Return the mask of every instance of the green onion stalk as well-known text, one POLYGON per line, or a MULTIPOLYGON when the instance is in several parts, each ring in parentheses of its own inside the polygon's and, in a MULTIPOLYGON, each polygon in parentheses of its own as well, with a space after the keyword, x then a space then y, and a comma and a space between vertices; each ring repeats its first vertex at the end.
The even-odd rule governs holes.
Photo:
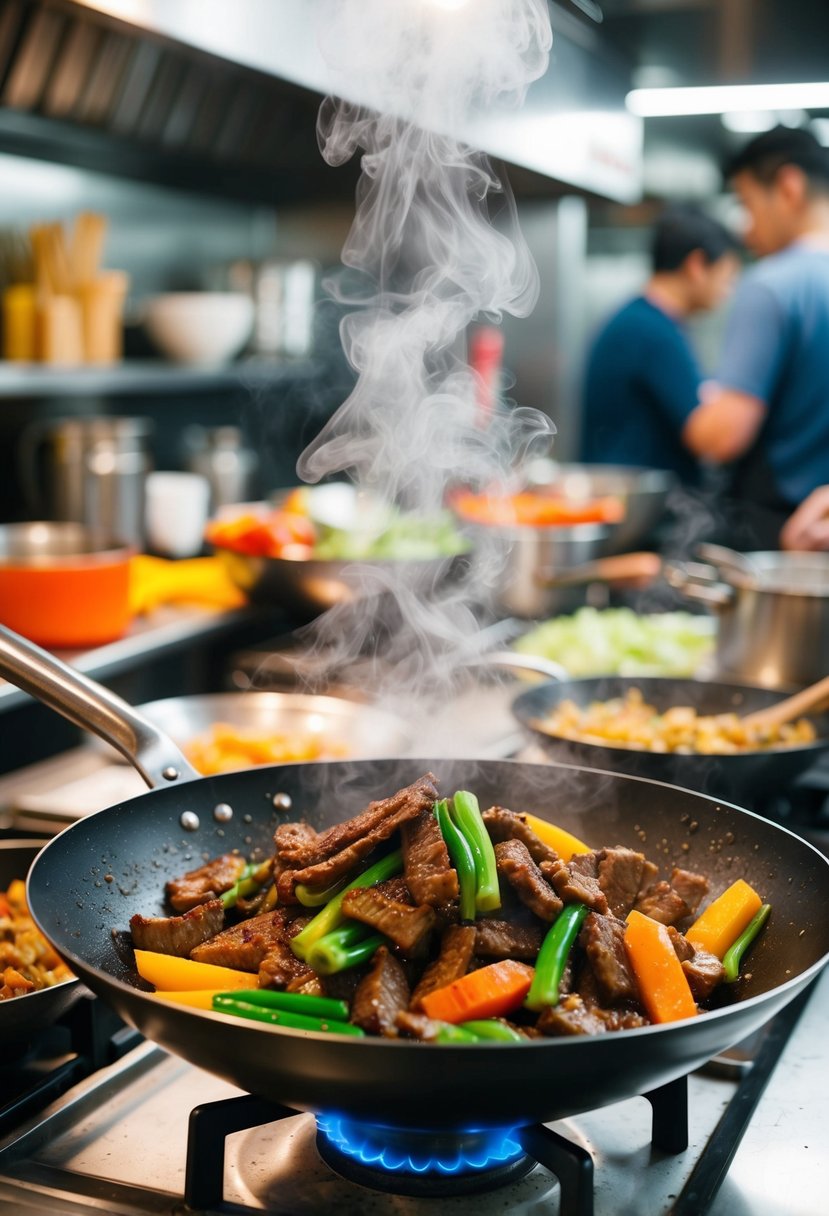
POLYGON ((452 800, 452 815, 455 823, 465 837, 473 854, 477 881, 476 898, 476 907, 479 912, 488 912, 501 908, 501 901, 495 854, 493 846, 481 814, 477 798, 469 791, 457 791, 452 800))
POLYGON ((310 947, 307 953, 306 960, 313 970, 321 975, 331 975, 357 966, 369 960, 380 946, 386 943, 387 939, 381 934, 377 933, 369 935, 367 927, 359 922, 351 922, 327 934, 310 947))
POLYGON ((474 922, 476 914, 477 877, 474 856, 467 839, 450 817, 448 800, 444 799, 435 803, 435 811, 440 829, 451 860, 458 876, 460 899, 460 917, 463 922, 474 922))
POLYGON ((332 898, 301 932, 291 939, 290 946, 295 955, 304 961, 308 961, 308 953, 313 945, 325 936, 341 926, 346 917, 342 910, 342 904, 345 894, 353 889, 373 886, 400 873, 403 867, 402 851, 398 849, 379 860, 355 878, 337 895, 332 898))

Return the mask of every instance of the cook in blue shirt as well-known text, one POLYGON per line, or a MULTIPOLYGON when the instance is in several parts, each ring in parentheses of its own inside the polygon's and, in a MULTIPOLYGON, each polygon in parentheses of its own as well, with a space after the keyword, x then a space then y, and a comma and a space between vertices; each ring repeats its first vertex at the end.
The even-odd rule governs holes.
POLYGON ((605 324, 590 348, 584 382, 582 455, 586 461, 674 470, 687 485, 698 482, 699 462, 682 441, 682 428, 699 403, 700 369, 682 323, 690 314, 717 306, 729 291, 738 266, 735 240, 723 226, 696 208, 686 207, 667 210, 655 224, 652 253, 653 272, 642 294, 624 305, 605 324))
POLYGON ((733 542, 756 547, 777 547, 781 526, 790 512, 818 486, 829 481, 829 154, 808 131, 780 127, 755 138, 726 170, 750 218, 745 242, 765 259, 744 276, 728 323, 716 392, 706 398, 688 418, 681 437, 698 458, 732 466, 730 497, 735 506, 733 542))

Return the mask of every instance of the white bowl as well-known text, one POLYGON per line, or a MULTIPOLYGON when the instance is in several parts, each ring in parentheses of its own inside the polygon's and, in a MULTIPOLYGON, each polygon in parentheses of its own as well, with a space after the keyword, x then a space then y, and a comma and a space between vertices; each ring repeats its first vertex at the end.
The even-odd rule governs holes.
POLYGON ((172 293, 156 296, 145 302, 144 325, 152 340, 164 354, 176 361, 190 364, 213 365, 226 362, 241 350, 251 333, 254 317, 253 299, 243 293, 204 292, 200 293, 172 293))

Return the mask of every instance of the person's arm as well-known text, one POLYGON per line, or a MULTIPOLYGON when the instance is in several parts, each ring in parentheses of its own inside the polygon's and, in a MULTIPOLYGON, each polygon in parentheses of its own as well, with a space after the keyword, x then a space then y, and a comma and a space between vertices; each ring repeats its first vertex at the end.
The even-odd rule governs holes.
POLYGON ((715 463, 728 463, 745 454, 755 442, 762 427, 779 378, 785 354, 785 318, 777 299, 764 283, 749 273, 738 291, 727 327, 717 388, 705 395, 685 423, 682 433, 683 443, 699 458, 715 463))
POLYGON ((726 389, 719 389, 696 407, 689 417, 682 431, 682 441, 696 457, 714 463, 730 463, 744 454, 753 444, 766 416, 767 408, 764 401, 748 393, 726 389))
POLYGON ((789 518, 781 531, 780 542, 783 549, 799 551, 829 550, 829 486, 825 485, 818 488, 811 493, 789 518))

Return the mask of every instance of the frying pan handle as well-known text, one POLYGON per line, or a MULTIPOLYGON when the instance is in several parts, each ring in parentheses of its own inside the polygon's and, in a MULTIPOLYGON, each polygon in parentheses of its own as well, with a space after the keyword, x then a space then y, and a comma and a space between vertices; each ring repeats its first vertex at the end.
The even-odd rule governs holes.
POLYGON ((670 562, 665 564, 664 570, 665 578, 669 585, 683 594, 686 598, 700 602, 712 607, 725 607, 731 603, 735 596, 734 588, 719 580, 716 571, 713 567, 692 562, 670 562))
POLYGON ((179 783, 200 777, 172 740, 114 693, 75 670, 48 652, 5 627, 0 626, 0 675, 82 728, 97 734, 122 753, 141 775, 149 787, 179 783))
POLYGON ((486 653, 467 661, 466 666, 490 666, 529 671, 556 681, 570 680, 570 675, 563 666, 553 661, 530 655, 506 650, 486 653))

